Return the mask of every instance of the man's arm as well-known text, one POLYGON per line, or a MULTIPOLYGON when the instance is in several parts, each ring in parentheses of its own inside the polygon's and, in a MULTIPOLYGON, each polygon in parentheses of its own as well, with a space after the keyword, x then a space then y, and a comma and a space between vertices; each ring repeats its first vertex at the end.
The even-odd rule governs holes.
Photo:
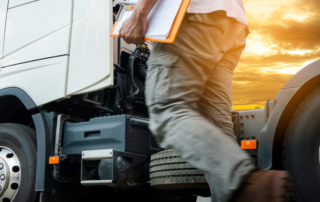
POLYGON ((154 6, 156 4, 157 0, 139 0, 135 8, 131 17, 123 23, 122 27, 119 33, 119 37, 124 39, 128 44, 134 44, 139 45, 144 43, 143 39, 145 35, 147 28, 147 17, 149 13, 154 6))

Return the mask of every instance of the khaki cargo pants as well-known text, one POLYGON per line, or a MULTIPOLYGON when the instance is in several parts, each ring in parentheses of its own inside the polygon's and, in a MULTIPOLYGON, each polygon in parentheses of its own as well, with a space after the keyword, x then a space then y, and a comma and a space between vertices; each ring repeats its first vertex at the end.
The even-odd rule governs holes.
POLYGON ((232 18, 226 17, 224 12, 219 11, 208 14, 187 14, 174 44, 155 43, 152 54, 149 60, 146 88, 146 98, 150 116, 150 129, 162 147, 167 148, 173 148, 187 161, 195 167, 204 171, 212 193, 212 201, 228 201, 234 192, 240 187, 243 180, 254 168, 251 158, 236 144, 231 115, 232 104, 231 99, 233 71, 236 67, 246 42, 247 30, 246 26, 238 22, 232 18))

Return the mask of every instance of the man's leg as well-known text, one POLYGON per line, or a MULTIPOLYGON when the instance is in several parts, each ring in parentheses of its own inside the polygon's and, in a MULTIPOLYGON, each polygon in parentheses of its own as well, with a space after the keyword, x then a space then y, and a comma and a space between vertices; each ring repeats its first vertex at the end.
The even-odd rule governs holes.
MULTIPOLYGON (((226 53, 221 60, 217 62, 210 75, 206 83, 204 92, 202 96, 198 102, 199 109, 202 115, 206 118, 223 132, 225 136, 235 142, 237 142, 236 137, 234 133, 233 126, 231 111, 232 111, 232 88, 233 72, 237 65, 240 58, 242 52, 245 47, 245 42, 246 34, 244 33, 242 37, 243 41, 243 44, 235 44, 234 48, 226 53)), ((226 165, 224 170, 226 175, 231 174, 231 176, 233 171, 237 172, 237 166, 234 162, 234 159, 229 159, 231 160, 225 161, 226 165), (228 165, 226 164, 231 163, 228 165)), ((205 174, 208 181, 214 180, 210 174, 205 174)), ((227 153, 220 153, 221 156, 225 155, 226 160, 230 158, 227 153)), ((233 145, 233 147, 240 147, 237 145, 233 145)), ((242 179, 240 177, 240 184, 242 179)), ((241 173, 241 166, 240 171, 241 173)))
POLYGON ((219 128, 227 135, 236 141, 236 138, 233 128, 232 115, 231 113, 232 109, 232 90, 233 72, 237 65, 240 58, 241 54, 245 47, 245 43, 246 33, 243 33, 242 40, 243 38, 243 43, 235 44, 234 48, 227 52, 219 62, 217 62, 210 75, 205 85, 206 86, 203 94, 201 98, 198 103, 199 108, 201 113, 219 128))
POLYGON ((170 105, 158 104, 153 106, 151 110, 151 117, 150 128, 153 132, 166 133, 161 146, 167 148, 174 148, 181 156, 185 160, 195 167, 204 171, 208 183, 209 183, 212 195, 212 201, 228 201, 235 190, 239 188, 244 179, 254 168, 250 157, 240 149, 236 142, 232 140, 223 133, 203 116, 195 110, 181 103, 173 103, 170 105), (166 121, 165 125, 161 124, 166 121))
POLYGON ((239 188, 243 180, 254 169, 251 159, 245 152, 240 149, 238 145, 203 115, 199 112, 198 103, 206 88, 206 84, 215 66, 232 47, 240 32, 245 32, 245 28, 231 19, 212 14, 204 15, 187 15, 177 39, 173 45, 161 44, 156 44, 149 62, 149 67, 146 88, 146 97, 150 115, 150 128, 161 146, 167 148, 173 148, 188 162, 192 165, 204 171, 212 193, 212 201, 228 201, 235 190, 239 188), (235 30, 238 25, 239 30, 235 30))

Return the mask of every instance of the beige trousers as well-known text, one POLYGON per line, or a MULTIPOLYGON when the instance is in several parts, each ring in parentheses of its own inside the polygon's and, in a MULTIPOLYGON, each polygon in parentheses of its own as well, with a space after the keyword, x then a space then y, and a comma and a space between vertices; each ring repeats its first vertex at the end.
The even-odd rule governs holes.
POLYGON ((236 67, 242 52, 245 47, 247 32, 247 27, 233 19, 225 16, 225 12, 219 11, 208 14, 187 14, 174 44, 156 43, 153 47, 152 54, 148 62, 148 70, 146 88, 146 100, 150 115, 150 129, 162 147, 167 148, 174 148, 187 161, 194 166, 204 171, 212 193, 212 201, 228 201, 235 190, 239 188, 244 178, 253 168, 251 158, 236 144, 231 114, 232 106, 231 96, 233 72, 236 67))

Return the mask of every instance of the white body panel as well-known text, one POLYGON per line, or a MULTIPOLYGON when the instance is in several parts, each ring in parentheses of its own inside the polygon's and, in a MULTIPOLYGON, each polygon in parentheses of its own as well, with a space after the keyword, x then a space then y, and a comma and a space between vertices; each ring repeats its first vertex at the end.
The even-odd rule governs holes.
POLYGON ((100 82, 104 81, 103 85, 97 85, 98 89, 107 87, 113 85, 113 76, 112 39, 109 35, 113 24, 112 19, 112 1, 100 0, 83 0, 74 2, 74 13, 70 54, 68 82, 67 93, 68 95, 77 94, 77 92, 82 91, 90 87, 92 91, 96 89, 94 86, 100 82), (110 77, 112 79, 106 79, 110 77))
POLYGON ((38 0, 8 0, 10 1, 9 4, 9 8, 11 8, 19 6, 30 3, 37 1, 40 1, 38 0))
POLYGON ((113 68, 112 39, 109 35, 113 25, 112 21, 113 17, 112 12, 112 1, 106 0, 41 0, 37 1, 19 0, 10 0, 10 7, 7 12, 7 6, 4 0, 0 0, 0 15, 5 17, 0 17, 0 65, 1 69, 0 78, 0 90, 6 88, 15 87, 24 90, 38 106, 40 106, 72 95, 96 91, 113 85, 113 68))
POLYGON ((20 63, 33 61, 35 60, 64 55, 69 55, 69 50, 68 50, 70 26, 65 27, 41 39, 34 42, 29 45, 22 48, 15 52, 4 57, 3 66, 7 66, 20 63), (49 46, 51 48, 45 48, 49 46))
POLYGON ((110 76, 100 82, 94 85, 90 86, 87 88, 81 91, 79 91, 74 95, 87 93, 99 90, 106 88, 106 86, 110 86, 110 83, 113 83, 113 76, 110 76))
POLYGON ((6 66, 24 62, 31 61, 54 56, 68 54, 68 41, 70 28, 69 30, 68 28, 71 22, 72 0, 42 0, 36 2, 13 8, 8 10, 7 23, 5 38, 4 53, 5 60, 3 65, 6 66))
POLYGON ((2 68, 0 76, 0 89, 12 87, 16 87, 21 89, 25 91, 35 103, 38 106, 52 101, 58 99, 63 98, 65 95, 66 75, 68 56, 36 61, 13 66, 2 68))
POLYGON ((6 17, 8 4, 8 0, 1 0, 0 3, 0 58, 4 57, 3 56, 3 49, 4 35, 5 29, 6 17))

